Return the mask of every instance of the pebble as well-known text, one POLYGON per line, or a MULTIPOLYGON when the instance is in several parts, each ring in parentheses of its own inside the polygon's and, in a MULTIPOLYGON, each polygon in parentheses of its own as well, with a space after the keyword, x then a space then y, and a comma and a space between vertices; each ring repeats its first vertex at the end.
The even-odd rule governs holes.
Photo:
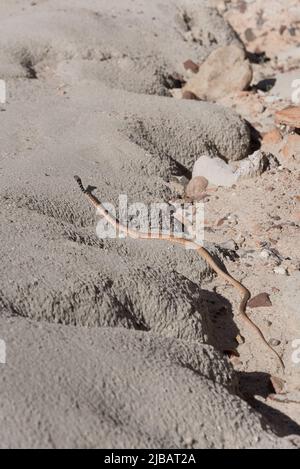
POLYGON ((284 392, 285 386, 285 381, 277 377, 273 376, 270 377, 270 382, 276 394, 280 394, 284 392))
POLYGON ((194 62, 190 59, 187 59, 183 64, 185 70, 193 71, 191 72, 196 73, 199 71, 199 65, 194 62))
POLYGON ((196 201, 201 199, 208 185, 208 181, 205 177, 201 176, 196 176, 191 179, 186 188, 185 195, 191 199, 196 201))
POLYGON ((286 275, 288 274, 287 269, 281 266, 278 266, 273 269, 274 271, 274 273, 281 275, 286 275))
POLYGON ((236 336, 236 340, 239 345, 241 345, 245 343, 245 338, 239 334, 236 336))
POLYGON ((235 241, 231 239, 230 240, 220 243, 219 244, 220 247, 226 250, 232 251, 236 251, 238 248, 238 247, 235 241))
POLYGON ((260 257, 264 259, 268 259, 270 256, 270 255, 269 251, 268 251, 264 249, 264 250, 261 251, 259 255, 259 257, 260 257))
POLYGON ((272 338, 272 339, 269 340, 269 345, 273 346, 274 347, 279 346, 281 342, 280 340, 272 338))
POLYGON ((272 322, 268 320, 265 321, 265 322, 268 327, 271 327, 272 326, 272 322))
POLYGON ((224 223, 227 219, 227 217, 224 217, 220 219, 216 222, 216 226, 218 227, 224 224, 224 223))
POLYGON ((183 91, 182 95, 182 99, 195 100, 199 100, 199 99, 193 92, 189 91, 185 90, 187 91, 183 91))
POLYGON ((251 308, 264 307, 268 307, 272 306, 272 302, 271 301, 268 293, 264 292, 261 293, 255 296, 249 300, 247 306, 251 308))

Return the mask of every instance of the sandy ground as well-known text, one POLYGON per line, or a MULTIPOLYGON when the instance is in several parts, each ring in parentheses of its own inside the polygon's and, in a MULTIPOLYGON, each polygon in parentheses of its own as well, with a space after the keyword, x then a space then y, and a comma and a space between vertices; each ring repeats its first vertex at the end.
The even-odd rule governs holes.
POLYGON ((294 343, 300 338, 299 294, 300 266, 299 225, 299 154, 285 150, 287 135, 278 143, 263 141, 264 134, 274 129, 274 112, 291 103, 289 73, 297 77, 299 34, 296 10, 300 3, 290 0, 283 10, 268 8, 260 2, 169 0, 161 1, 131 0, 13 0, 0 2, 0 78, 6 82, 8 100, 0 106, 0 241, 0 339, 6 343, 6 364, 0 364, 0 448, 98 448, 294 448, 300 446, 300 368, 294 343), (205 243, 215 259, 250 289, 253 295, 267 291, 273 306, 249 309, 251 316, 284 359, 286 370, 283 375, 274 357, 238 316, 238 292, 223 282, 195 253, 158 240, 100 239, 96 234, 97 217, 74 183, 73 174, 79 174, 101 200, 117 205, 119 194, 126 194, 129 202, 167 202, 180 195, 181 184, 174 184, 174 177, 190 179, 194 163, 201 154, 222 158, 234 169, 260 144, 277 157, 280 166, 254 178, 243 179, 230 188, 210 186, 205 201, 205 243), (189 59, 200 64, 217 48, 230 45, 249 50, 254 79, 248 91, 225 96, 217 102, 178 99, 182 83, 190 78, 182 63, 189 59), (275 78, 277 89, 262 91, 257 84, 263 80, 275 78), (286 30, 273 32, 274 21, 284 14, 286 30), (260 57, 265 50, 269 60, 260 57))

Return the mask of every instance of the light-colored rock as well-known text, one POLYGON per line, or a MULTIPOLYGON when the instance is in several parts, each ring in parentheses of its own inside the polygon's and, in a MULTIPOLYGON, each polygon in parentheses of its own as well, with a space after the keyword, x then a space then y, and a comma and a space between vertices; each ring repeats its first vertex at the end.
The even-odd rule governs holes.
POLYGON ((238 248, 237 243, 232 239, 225 241, 221 243, 219 243, 219 248, 220 246, 222 250, 223 249, 231 251, 236 251, 238 248))
POLYGON ((231 93, 244 90, 248 88, 252 80, 252 69, 250 63, 245 57, 245 53, 243 49, 234 45, 217 48, 210 55, 204 63, 200 65, 199 72, 189 79, 183 89, 191 92, 202 99, 213 101, 217 100, 231 93))
POLYGON ((264 292, 261 293, 253 297, 248 301, 247 306, 251 308, 266 307, 270 307, 272 306, 272 302, 271 301, 268 293, 264 292))
POLYGON ((272 337, 269 341, 269 344, 274 347, 276 347, 280 345, 281 341, 277 339, 273 338, 272 337))
POLYGON ((270 252, 268 250, 264 249, 260 252, 259 257, 263 259, 268 259, 270 256, 270 252))
POLYGON ((230 187, 237 182, 237 177, 233 171, 227 163, 218 157, 212 158, 206 155, 201 155, 197 160, 194 165, 193 170, 193 178, 198 176, 202 176, 208 180, 210 184, 220 186, 230 187))
POLYGON ((274 268, 274 272, 277 274, 282 275, 287 275, 288 273, 286 268, 282 266, 278 266, 274 268))
POLYGON ((240 166, 235 173, 237 179, 241 179, 255 177, 261 175, 265 171, 269 169, 273 169, 279 166, 279 162, 278 162, 277 158, 270 153, 268 154, 259 150, 258 150, 244 160, 241 161, 240 166))

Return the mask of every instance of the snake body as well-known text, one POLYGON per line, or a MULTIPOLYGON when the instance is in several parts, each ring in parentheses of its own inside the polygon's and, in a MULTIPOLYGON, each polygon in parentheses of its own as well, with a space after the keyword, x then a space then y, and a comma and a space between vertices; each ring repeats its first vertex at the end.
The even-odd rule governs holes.
POLYGON ((155 239, 168 241, 177 244, 195 249, 197 252, 219 276, 239 291, 241 298, 239 306, 239 313, 245 323, 251 327, 267 347, 277 358, 283 370, 284 370, 285 366, 281 357, 271 346, 267 341, 264 335, 260 329, 250 318, 247 314, 246 311, 247 304, 251 296, 250 291, 243 285, 229 274, 221 269, 207 250, 202 246, 192 240, 177 237, 171 234, 168 235, 160 233, 148 233, 140 232, 134 229, 129 228, 113 218, 94 195, 86 189, 85 189, 79 176, 74 176, 75 180, 84 194, 101 215, 116 229, 127 236, 136 239, 155 239))

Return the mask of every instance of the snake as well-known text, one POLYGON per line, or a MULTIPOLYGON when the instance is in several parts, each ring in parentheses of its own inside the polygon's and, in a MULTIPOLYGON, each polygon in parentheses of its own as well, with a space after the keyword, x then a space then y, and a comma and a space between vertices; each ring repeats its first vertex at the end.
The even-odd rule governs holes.
POLYGON ((282 359, 275 349, 269 344, 260 328, 253 322, 246 312, 247 304, 251 297, 251 293, 246 287, 227 272, 221 269, 207 249, 200 245, 194 240, 176 236, 172 234, 141 232, 124 225, 114 218, 110 214, 96 197, 89 190, 84 188, 81 178, 77 174, 74 178, 82 192, 96 209, 98 213, 106 219, 108 223, 112 225, 118 232, 134 239, 154 239, 168 241, 174 244, 178 244, 185 247, 194 249, 198 254, 211 268, 216 274, 226 282, 232 285, 239 293, 241 298, 239 305, 239 315, 248 326, 252 329, 265 345, 276 357, 283 371, 286 368, 282 359))

